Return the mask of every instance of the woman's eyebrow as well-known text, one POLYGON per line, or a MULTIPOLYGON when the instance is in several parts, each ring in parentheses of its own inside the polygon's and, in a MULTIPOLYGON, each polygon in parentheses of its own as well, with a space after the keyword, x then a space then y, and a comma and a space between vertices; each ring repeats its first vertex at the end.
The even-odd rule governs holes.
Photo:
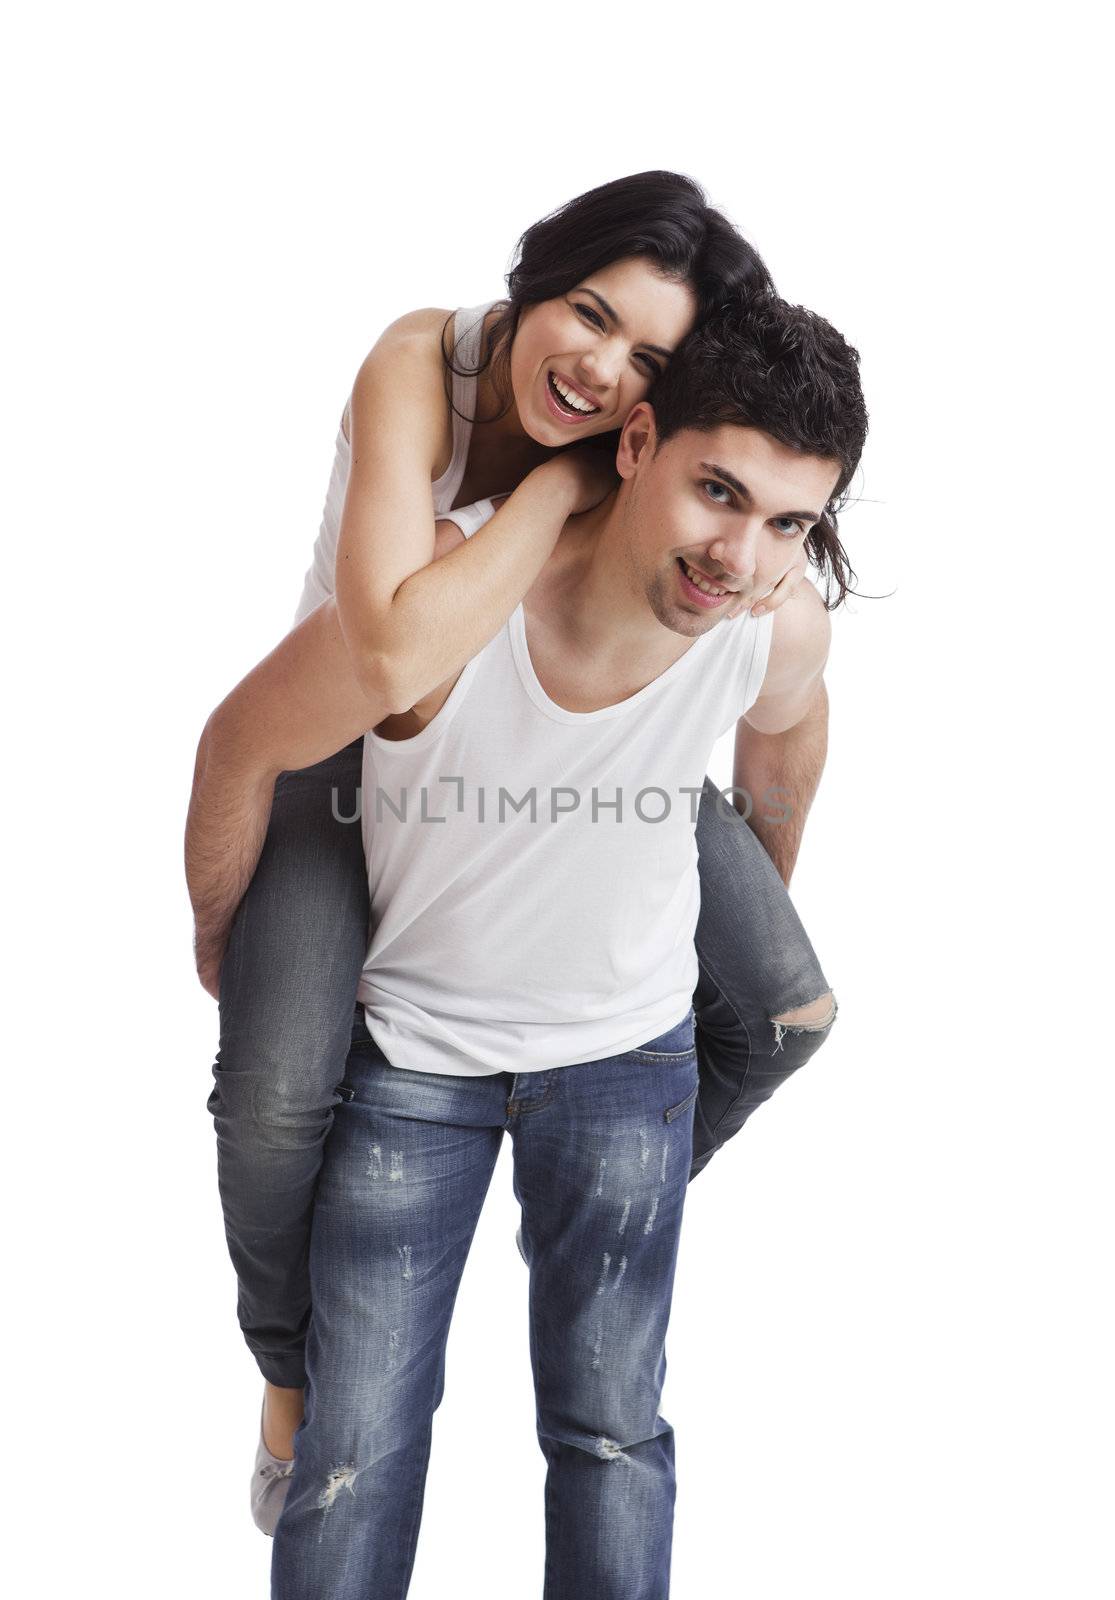
MULTIPOLYGON (((596 291, 582 284, 579 291, 586 293, 596 300, 603 311, 615 324, 619 330, 623 332, 623 324, 618 314, 610 304, 596 291)), ((640 347, 654 352, 669 360, 674 352, 653 344, 644 344, 640 347)))

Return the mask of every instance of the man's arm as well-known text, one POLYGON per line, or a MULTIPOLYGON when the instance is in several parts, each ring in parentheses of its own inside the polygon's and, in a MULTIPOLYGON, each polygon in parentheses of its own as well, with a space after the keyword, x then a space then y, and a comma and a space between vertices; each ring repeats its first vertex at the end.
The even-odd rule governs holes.
POLYGON ((358 682, 338 621, 335 601, 326 601, 309 616, 224 699, 207 721, 198 749, 185 836, 186 877, 195 917, 195 953, 199 978, 207 991, 217 997, 219 972, 233 918, 258 863, 268 825, 275 781, 280 771, 302 769, 326 758, 384 719, 389 707, 372 698, 358 682))
POLYGON ((775 613, 769 659, 760 695, 737 724, 733 777, 734 786, 751 797, 752 809, 748 820, 788 887, 797 858, 808 812, 818 786, 827 751, 828 699, 823 677, 831 636, 831 622, 820 596, 812 583, 803 583, 791 600, 775 613))

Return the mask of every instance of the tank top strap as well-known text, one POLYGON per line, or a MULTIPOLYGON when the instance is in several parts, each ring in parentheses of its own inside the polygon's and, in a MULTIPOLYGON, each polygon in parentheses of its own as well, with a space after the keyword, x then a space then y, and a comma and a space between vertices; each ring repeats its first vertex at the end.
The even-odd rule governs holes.
POLYGON ((453 408, 452 421, 452 453, 450 462, 445 471, 432 485, 435 510, 441 512, 449 510, 464 478, 476 404, 477 374, 475 370, 480 363, 484 318, 498 301, 492 301, 476 307, 458 309, 454 316, 452 356, 455 368, 463 368, 463 372, 453 371, 451 375, 453 408))

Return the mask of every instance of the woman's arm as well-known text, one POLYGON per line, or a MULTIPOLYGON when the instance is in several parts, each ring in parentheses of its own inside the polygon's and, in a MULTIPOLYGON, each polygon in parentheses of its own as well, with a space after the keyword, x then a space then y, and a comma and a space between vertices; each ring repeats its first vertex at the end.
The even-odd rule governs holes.
POLYGON ((363 363, 353 388, 350 410, 351 467, 339 533, 335 586, 338 617, 357 681, 392 713, 403 712, 464 665, 496 635, 528 590, 547 559, 568 516, 596 504, 608 490, 607 464, 590 452, 564 452, 531 471, 485 527, 442 560, 434 561, 435 521, 431 491, 434 466, 445 448, 446 428, 440 312, 418 312, 391 326, 363 363))

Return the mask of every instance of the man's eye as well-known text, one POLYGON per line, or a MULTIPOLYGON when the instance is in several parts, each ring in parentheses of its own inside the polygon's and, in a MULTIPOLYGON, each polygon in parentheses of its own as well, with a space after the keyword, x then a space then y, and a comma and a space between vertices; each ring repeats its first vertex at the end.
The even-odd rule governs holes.
POLYGON ((731 493, 726 486, 715 480, 702 480, 702 487, 707 491, 715 491, 724 498, 718 499, 711 493, 708 497, 714 499, 714 503, 721 504, 730 503, 731 493))
POLYGON ((788 536, 795 536, 806 529, 806 525, 798 519, 784 517, 772 519, 779 533, 788 536))

